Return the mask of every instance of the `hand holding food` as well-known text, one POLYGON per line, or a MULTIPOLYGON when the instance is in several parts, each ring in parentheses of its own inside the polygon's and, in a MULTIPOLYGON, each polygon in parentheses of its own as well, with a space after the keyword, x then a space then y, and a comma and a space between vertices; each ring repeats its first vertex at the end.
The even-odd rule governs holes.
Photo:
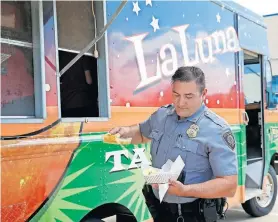
POLYGON ((120 134, 115 134, 113 135, 109 133, 107 135, 106 133, 103 137, 103 141, 104 143, 113 144, 124 144, 122 145, 126 144, 124 145, 130 144, 131 140, 130 138, 122 138, 121 139, 120 134))
POLYGON ((114 135, 118 135, 118 137, 123 138, 127 138, 131 137, 130 132, 130 130, 131 132, 130 127, 116 127, 112 129, 109 132, 109 134, 114 135))

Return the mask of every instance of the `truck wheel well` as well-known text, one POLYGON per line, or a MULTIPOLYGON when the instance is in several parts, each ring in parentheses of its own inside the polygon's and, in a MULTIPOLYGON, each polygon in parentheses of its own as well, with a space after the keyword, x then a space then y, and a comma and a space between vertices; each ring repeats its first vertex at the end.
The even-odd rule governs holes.
POLYGON ((130 222, 136 222, 136 219, 130 210, 126 207, 120 204, 114 203, 108 203, 100 206, 99 206, 88 213, 79 221, 82 222, 89 222, 93 220, 91 219, 101 219, 116 215, 118 216, 116 217, 127 218, 123 221, 130 222))

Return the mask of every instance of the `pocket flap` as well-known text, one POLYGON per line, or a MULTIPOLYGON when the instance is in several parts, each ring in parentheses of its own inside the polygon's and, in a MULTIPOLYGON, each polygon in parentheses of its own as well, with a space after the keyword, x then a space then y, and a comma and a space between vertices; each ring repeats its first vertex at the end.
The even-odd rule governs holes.
POLYGON ((197 153, 198 148, 199 144, 198 142, 191 140, 187 140, 186 148, 186 152, 187 151, 194 153, 197 153))
POLYGON ((163 133, 156 130, 153 130, 150 135, 150 139, 151 138, 157 141, 160 140, 161 136, 162 138, 163 133))

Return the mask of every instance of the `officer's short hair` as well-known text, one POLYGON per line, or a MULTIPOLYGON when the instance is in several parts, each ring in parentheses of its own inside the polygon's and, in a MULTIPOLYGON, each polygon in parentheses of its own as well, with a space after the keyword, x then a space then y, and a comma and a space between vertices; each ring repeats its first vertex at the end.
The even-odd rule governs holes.
POLYGON ((198 85, 200 89, 200 93, 202 93, 206 86, 205 80, 205 76, 203 72, 200 68, 192 66, 184 66, 179 68, 178 68, 174 74, 171 79, 173 84, 175 81, 188 82, 195 81, 197 85, 198 85))

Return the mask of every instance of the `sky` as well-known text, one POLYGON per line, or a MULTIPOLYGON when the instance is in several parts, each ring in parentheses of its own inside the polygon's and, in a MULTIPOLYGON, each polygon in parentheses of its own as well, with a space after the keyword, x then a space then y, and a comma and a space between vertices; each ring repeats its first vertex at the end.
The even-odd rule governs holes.
POLYGON ((248 8, 253 11, 257 13, 257 14, 264 15, 278 13, 278 0, 233 0, 236 2, 247 8, 248 8))

